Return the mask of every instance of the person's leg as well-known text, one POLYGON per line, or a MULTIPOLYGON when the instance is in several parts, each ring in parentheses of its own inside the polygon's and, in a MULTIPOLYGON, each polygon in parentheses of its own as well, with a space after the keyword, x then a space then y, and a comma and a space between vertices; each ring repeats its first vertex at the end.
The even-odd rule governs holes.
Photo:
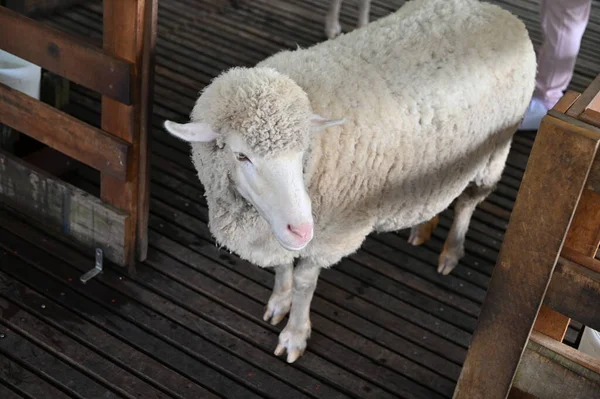
POLYGON ((541 24, 543 35, 543 43, 539 50, 538 57, 538 72, 536 82, 536 88, 530 105, 521 126, 521 130, 533 130, 537 129, 543 117, 559 100, 568 86, 572 77, 581 41, 589 19, 591 4, 591 0, 541 0, 541 24))

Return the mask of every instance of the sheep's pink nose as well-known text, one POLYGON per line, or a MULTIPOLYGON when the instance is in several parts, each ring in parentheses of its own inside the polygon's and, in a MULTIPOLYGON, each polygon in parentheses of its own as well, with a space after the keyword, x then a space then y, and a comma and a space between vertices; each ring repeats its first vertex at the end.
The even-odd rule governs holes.
POLYGON ((303 240, 308 240, 311 236, 313 228, 313 223, 302 223, 304 224, 294 225, 289 225, 287 226, 289 231, 291 232, 295 235, 303 240))

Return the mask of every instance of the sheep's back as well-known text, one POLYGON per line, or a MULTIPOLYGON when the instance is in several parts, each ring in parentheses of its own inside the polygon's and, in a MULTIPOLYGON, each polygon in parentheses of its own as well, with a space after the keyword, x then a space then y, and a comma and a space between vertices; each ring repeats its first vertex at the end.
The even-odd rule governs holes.
POLYGON ((346 118, 348 123, 315 136, 306 175, 315 209, 325 223, 339 218, 341 214, 361 214, 360 219, 376 225, 389 216, 397 220, 397 228, 407 227, 444 209, 484 167, 491 154, 506 140, 505 132, 518 124, 524 113, 534 88, 535 74, 535 55, 525 27, 517 18, 496 6, 474 0, 411 0, 396 13, 349 34, 306 50, 282 53, 262 63, 274 67, 294 79, 308 94, 314 110, 327 117, 346 118))

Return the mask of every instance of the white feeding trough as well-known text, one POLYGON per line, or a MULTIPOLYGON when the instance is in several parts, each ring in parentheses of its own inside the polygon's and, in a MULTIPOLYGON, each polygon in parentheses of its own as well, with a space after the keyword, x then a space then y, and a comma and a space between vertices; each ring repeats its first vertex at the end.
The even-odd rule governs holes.
MULTIPOLYGON (((0 50, 0 83, 4 84, 13 89, 21 92, 39 100, 40 96, 41 78, 41 67, 31 63, 8 52, 0 50)), ((9 127, 0 124, 0 148, 11 150, 16 140, 16 134, 11 132, 9 127)))

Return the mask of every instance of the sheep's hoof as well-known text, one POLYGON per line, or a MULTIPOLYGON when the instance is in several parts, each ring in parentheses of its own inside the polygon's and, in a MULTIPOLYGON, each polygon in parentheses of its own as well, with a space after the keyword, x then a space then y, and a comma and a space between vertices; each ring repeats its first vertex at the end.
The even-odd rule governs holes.
POLYGON ((299 357, 303 355, 307 345, 307 340, 310 336, 311 331, 310 322, 305 328, 298 328, 292 327, 288 324, 284 329, 279 336, 279 342, 274 352, 277 357, 283 354, 287 351, 287 363, 294 363, 299 357))
POLYGON ((431 237, 434 231, 437 226, 439 219, 438 215, 428 222, 420 224, 411 228, 411 232, 408 241, 411 245, 418 246, 423 244, 427 242, 431 237))
POLYGON ((444 251, 440 256, 437 272, 443 275, 448 275, 458 264, 461 257, 449 251, 448 252, 444 251))
POLYGON ((291 305, 291 290, 280 293, 273 293, 270 298, 265 312, 263 318, 264 321, 268 322, 270 320, 271 325, 277 325, 289 313, 291 305))
POLYGON ((342 31, 341 25, 337 21, 333 23, 326 22, 326 24, 325 33, 328 39, 332 39, 340 35, 342 31))

